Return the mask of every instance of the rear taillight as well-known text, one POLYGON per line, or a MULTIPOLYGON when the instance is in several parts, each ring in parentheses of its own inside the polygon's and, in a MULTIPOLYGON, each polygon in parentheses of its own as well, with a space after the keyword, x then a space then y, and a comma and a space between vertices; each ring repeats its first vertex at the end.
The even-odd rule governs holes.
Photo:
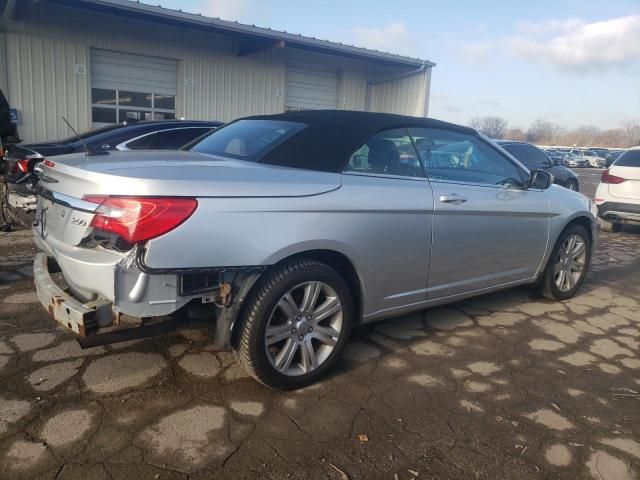
POLYGON ((23 173, 28 173, 29 171, 29 160, 27 159, 21 159, 23 160, 19 160, 16 162, 16 166, 17 170, 23 173))
POLYGON ((601 181, 602 183, 609 184, 620 184, 626 181, 628 181, 624 178, 609 174, 609 169, 607 169, 602 172, 601 181))
POLYGON ((91 227, 116 234, 121 237, 129 243, 139 243, 162 235, 172 230, 189 218, 197 207, 197 201, 191 198, 145 197, 127 197, 85 196, 84 201, 100 204, 91 223, 91 227))

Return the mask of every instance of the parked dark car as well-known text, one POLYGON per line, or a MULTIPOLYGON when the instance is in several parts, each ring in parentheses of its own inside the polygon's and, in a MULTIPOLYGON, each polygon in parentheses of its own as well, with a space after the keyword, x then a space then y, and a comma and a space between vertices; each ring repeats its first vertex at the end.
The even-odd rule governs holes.
POLYGON ((571 170, 562 165, 557 164, 541 149, 531 144, 524 142, 505 140, 498 140, 497 143, 511 154, 524 165, 531 170, 535 169, 548 171, 555 177, 553 182, 571 190, 579 191, 579 183, 577 175, 571 170))
POLYGON ((211 132, 223 123, 210 121, 158 120, 159 121, 125 122, 93 130, 58 141, 20 145, 12 145, 5 160, 6 165, 5 180, 7 189, 0 205, 4 218, 10 218, 15 224, 28 225, 36 206, 35 187, 39 179, 34 173, 35 166, 48 158, 69 153, 84 152, 97 156, 112 150, 176 150, 211 132))
POLYGON ((222 124, 221 122, 209 121, 162 120, 164 121, 145 121, 133 123, 120 123, 93 130, 58 141, 19 145, 12 145, 6 158, 6 181, 10 191, 24 196, 33 194, 33 186, 37 180, 33 173, 34 166, 47 158, 59 155, 85 151, 97 153, 113 150, 176 150, 197 138, 210 132, 222 124))
POLYGON ((610 151, 610 155, 607 159, 605 167, 608 168, 627 150, 621 149, 615 149, 617 150, 612 150, 610 151))
POLYGON ((566 158, 564 154, 556 150, 552 149, 546 149, 545 152, 554 163, 556 165, 567 166, 566 163, 566 158))

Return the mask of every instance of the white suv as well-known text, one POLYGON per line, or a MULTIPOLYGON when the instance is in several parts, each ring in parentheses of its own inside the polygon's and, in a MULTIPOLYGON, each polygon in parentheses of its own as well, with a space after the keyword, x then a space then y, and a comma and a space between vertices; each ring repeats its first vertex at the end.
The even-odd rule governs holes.
POLYGON ((640 147, 635 147, 626 151, 613 163, 609 169, 603 171, 601 181, 596 191, 595 202, 598 207, 601 228, 606 231, 619 231, 624 223, 640 224, 640 147))

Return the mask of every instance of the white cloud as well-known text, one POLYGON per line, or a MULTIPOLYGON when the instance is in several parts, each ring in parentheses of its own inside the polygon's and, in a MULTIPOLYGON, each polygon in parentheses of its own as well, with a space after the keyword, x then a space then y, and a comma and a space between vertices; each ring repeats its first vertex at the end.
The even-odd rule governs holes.
POLYGON ((572 70, 581 70, 619 66, 640 60, 640 16, 636 15, 589 23, 577 19, 561 20, 549 20, 536 24, 523 22, 518 25, 520 33, 506 40, 512 54, 524 59, 548 63, 561 69, 572 70))
MULTIPOLYGON (((433 92, 430 96, 430 101, 433 108, 430 116, 434 116, 432 111, 441 112, 443 111, 449 114, 456 114, 462 112, 463 110, 460 106, 451 101, 450 97, 447 93, 439 92, 433 92)), ((436 116, 441 115, 440 113, 436 113, 436 116)))
POLYGON ((583 26, 586 23, 581 19, 573 17, 568 19, 549 19, 539 22, 521 21, 516 24, 516 30, 526 35, 536 35, 566 33, 574 30, 583 26))
POLYGON ((491 107, 497 107, 501 106, 501 102, 499 100, 491 98, 481 98, 476 101, 480 105, 491 107))
POLYGON ((221 19, 233 21, 241 21, 252 11, 252 0, 205 0, 200 3, 201 13, 206 16, 221 18, 221 19))
POLYGON ((355 44, 359 46, 381 51, 404 55, 412 56, 416 55, 415 41, 414 37, 402 22, 393 22, 379 28, 363 27, 353 27, 352 32, 355 37, 355 44))
POLYGON ((490 56, 494 47, 491 42, 465 42, 458 45, 458 50, 464 59, 473 64, 486 64, 490 61, 490 56))

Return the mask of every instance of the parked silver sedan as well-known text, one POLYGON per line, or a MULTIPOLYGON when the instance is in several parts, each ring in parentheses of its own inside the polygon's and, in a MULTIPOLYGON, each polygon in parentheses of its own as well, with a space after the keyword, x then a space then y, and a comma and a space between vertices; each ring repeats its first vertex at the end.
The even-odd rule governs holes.
POLYGON ((98 156, 76 154, 45 161, 39 166, 40 188, 34 237, 41 252, 35 260, 35 281, 40 301, 56 320, 78 335, 84 347, 160 333, 179 325, 185 316, 216 323, 216 343, 235 347, 247 370, 260 382, 276 388, 295 388, 314 382, 336 363, 354 326, 517 285, 532 284, 546 296, 560 300, 573 296, 583 282, 598 235, 595 205, 583 195, 551 184, 553 177, 545 171, 529 171, 507 152, 472 129, 429 119, 363 112, 324 111, 289 113, 240 119, 218 130, 183 152, 119 152, 98 156))

